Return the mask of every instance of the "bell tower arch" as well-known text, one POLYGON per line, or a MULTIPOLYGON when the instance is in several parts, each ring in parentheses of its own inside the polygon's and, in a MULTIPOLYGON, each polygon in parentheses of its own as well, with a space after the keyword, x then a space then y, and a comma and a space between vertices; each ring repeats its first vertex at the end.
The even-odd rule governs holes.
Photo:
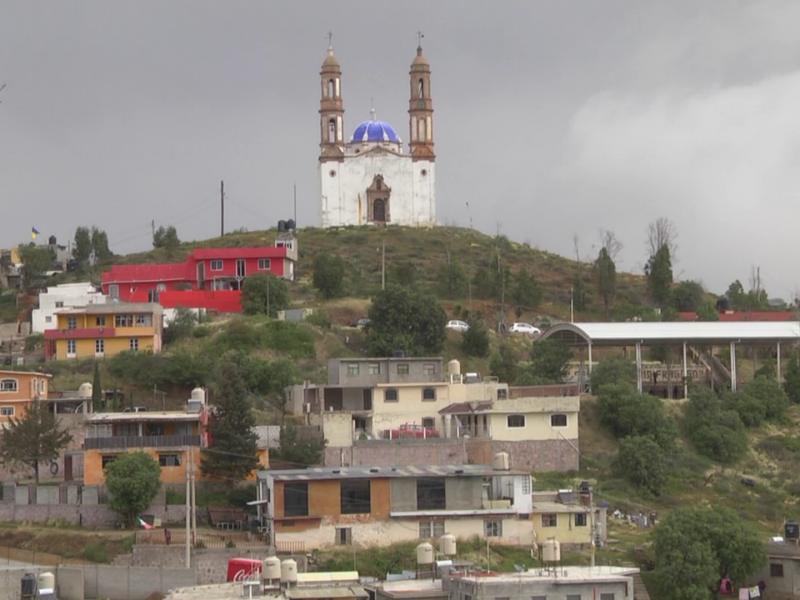
POLYGON ((417 54, 411 65, 410 73, 409 136, 409 143, 410 153, 414 159, 434 160, 433 107, 431 92, 431 71, 429 62, 423 55, 421 45, 422 34, 418 33, 420 43, 417 49, 417 54))
POLYGON ((320 118, 320 161, 331 160, 341 160, 344 155, 344 111, 341 90, 341 69, 339 63, 334 54, 333 47, 329 45, 327 55, 322 65, 320 73, 321 97, 319 114, 320 118))

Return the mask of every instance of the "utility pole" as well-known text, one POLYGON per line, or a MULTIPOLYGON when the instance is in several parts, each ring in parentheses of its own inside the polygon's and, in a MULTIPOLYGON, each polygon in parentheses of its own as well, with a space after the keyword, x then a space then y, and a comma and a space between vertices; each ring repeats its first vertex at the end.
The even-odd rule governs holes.
POLYGON ((267 296, 266 301, 267 315, 269 318, 270 314, 270 277, 271 277, 268 273, 267 278, 267 296))
POLYGON ((221 230, 220 237, 224 237, 224 197, 225 199, 224 190, 224 181, 221 181, 220 189, 221 211, 221 230))
POLYGON ((196 482, 195 465, 194 452, 192 448, 190 448, 189 453, 190 460, 191 480, 191 537, 193 547, 196 543, 197 532, 196 511, 196 482))
POLYGON ((385 290, 385 240, 382 240, 382 263, 381 278, 381 282, 382 290, 385 290))
MULTIPOLYGON (((190 513, 191 509, 190 504, 190 482, 189 461, 186 459, 186 471, 185 476, 186 480, 185 493, 185 559, 186 570, 191 568, 190 529, 190 513)), ((188 459, 189 450, 188 446, 184 446, 185 455, 188 459)))
POLYGON ((570 322, 574 324, 574 287, 571 287, 570 294, 571 294, 570 301, 570 317, 571 315, 570 322))
POLYGON ((297 227, 297 204, 296 183, 295 181, 293 189, 294 193, 293 192, 294 204, 294 218, 295 226, 294 228, 296 231, 297 227))
POLYGON ((151 230, 153 239, 155 240, 155 222, 153 219, 151 222, 151 230))

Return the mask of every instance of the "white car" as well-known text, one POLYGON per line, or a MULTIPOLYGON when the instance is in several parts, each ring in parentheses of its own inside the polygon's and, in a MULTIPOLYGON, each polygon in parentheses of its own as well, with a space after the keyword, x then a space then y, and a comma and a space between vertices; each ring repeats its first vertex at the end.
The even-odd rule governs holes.
POLYGON ((513 323, 510 327, 508 331, 511 333, 519 333, 533 336, 541 334, 541 330, 533 325, 526 323, 513 323))
POLYGON ((469 330, 469 326, 466 322, 459 320, 449 320, 445 328, 449 329, 454 330, 462 332, 469 330))

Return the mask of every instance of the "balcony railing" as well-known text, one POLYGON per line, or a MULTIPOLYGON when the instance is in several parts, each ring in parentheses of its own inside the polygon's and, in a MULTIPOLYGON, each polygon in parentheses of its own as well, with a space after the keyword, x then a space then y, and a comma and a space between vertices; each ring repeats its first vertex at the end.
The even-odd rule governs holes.
POLYGON ((141 448, 147 447, 156 448, 178 447, 189 446, 201 446, 201 435, 162 435, 160 436, 124 436, 85 438, 84 445, 84 449, 118 449, 141 448))

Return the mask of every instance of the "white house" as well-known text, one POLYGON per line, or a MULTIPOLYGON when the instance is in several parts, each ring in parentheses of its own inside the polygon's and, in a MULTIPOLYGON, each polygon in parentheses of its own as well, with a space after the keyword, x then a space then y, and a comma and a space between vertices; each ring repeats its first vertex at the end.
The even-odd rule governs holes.
POLYGON ((56 313, 60 310, 86 306, 92 304, 102 304, 107 302, 108 296, 103 295, 95 286, 88 282, 65 284, 47 288, 47 292, 39 295, 39 308, 34 310, 32 314, 32 333, 42 333, 46 330, 55 329, 57 325, 56 313))

